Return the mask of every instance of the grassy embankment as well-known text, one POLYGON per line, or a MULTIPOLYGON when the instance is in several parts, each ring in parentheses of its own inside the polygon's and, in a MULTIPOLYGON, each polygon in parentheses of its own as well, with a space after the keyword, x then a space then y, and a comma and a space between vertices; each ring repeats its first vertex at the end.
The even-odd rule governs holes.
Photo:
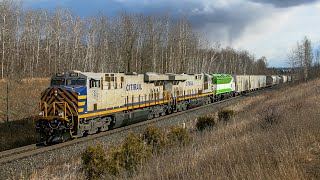
MULTIPOLYGON (((221 123, 216 123, 214 128, 208 131, 200 132, 195 131, 192 124, 188 126, 192 136, 191 142, 185 146, 170 147, 161 153, 154 154, 141 164, 137 166, 137 171, 128 174, 125 171, 112 178, 115 179, 157 179, 320 179, 320 135, 319 131, 320 127, 319 119, 320 111, 320 80, 314 80, 307 83, 299 84, 291 87, 287 86, 274 90, 266 92, 261 95, 246 98, 245 100, 230 107, 235 113, 231 121, 221 123)), ((85 173, 82 167, 83 164, 80 157, 64 164, 52 165, 40 170, 35 170, 31 177, 33 179, 61 178, 66 179, 85 179, 85 173)), ((217 116, 217 112, 213 112, 211 116, 217 116)), ((102 175, 102 178, 111 177, 102 175)))
POLYGON ((38 105, 40 97, 40 93, 49 85, 49 79, 25 79, 23 80, 9 80, 9 122, 6 122, 7 118, 7 83, 4 79, 0 81, 0 151, 35 143, 35 133, 32 121, 32 117, 38 113, 38 105))

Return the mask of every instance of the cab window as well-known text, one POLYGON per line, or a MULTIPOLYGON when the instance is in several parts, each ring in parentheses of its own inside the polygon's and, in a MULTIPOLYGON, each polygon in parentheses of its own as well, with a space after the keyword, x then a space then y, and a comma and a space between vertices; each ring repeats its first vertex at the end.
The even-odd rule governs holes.
POLYGON ((96 80, 92 79, 90 81, 90 88, 100 88, 100 80, 96 80))
POLYGON ((86 86, 86 79, 82 78, 77 78, 79 79, 68 79, 67 82, 67 86, 86 86))

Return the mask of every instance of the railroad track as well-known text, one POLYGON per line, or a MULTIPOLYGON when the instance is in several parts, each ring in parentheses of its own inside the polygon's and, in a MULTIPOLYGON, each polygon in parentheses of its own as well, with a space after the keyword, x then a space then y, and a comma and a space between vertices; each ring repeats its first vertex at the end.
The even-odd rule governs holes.
POLYGON ((37 145, 38 144, 32 144, 30 145, 24 146, 17 148, 4 151, 1 151, 0 154, 0 159, 4 159, 3 158, 12 156, 16 154, 20 154, 24 152, 30 151, 38 148, 37 145))
MULTIPOLYGON (((125 134, 128 133, 128 130, 137 129, 141 129, 145 126, 152 124, 162 123, 176 119, 181 119, 183 116, 195 118, 193 111, 208 111, 206 110, 200 110, 205 108, 209 109, 214 108, 221 106, 227 106, 231 104, 236 101, 246 97, 244 96, 238 96, 220 101, 206 105, 198 107, 184 111, 175 113, 165 116, 145 121, 135 124, 96 134, 66 142, 49 146, 37 146, 34 144, 10 150, 6 151, 0 152, 0 174, 5 174, 4 177, 9 178, 18 171, 26 173, 31 173, 33 168, 40 168, 45 166, 43 165, 53 162, 57 156, 68 156, 63 152, 67 152, 74 155, 81 153, 84 148, 89 144, 97 140, 104 138, 108 138, 112 139, 119 136, 125 137, 125 134), (39 159, 46 162, 39 163, 39 159), (51 157, 55 156, 55 158, 51 157)), ((254 95, 261 91, 250 92, 250 95, 254 95)), ((196 112, 197 116, 200 116, 196 112)), ((116 142, 117 140, 113 141, 116 142)))

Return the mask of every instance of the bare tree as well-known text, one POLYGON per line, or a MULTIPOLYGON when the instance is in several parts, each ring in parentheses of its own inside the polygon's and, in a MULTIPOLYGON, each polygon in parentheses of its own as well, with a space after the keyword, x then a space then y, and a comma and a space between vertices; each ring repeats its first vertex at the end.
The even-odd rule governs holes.
POLYGON ((288 54, 288 62, 291 67, 300 69, 302 69, 298 71, 305 81, 306 80, 307 80, 309 76, 309 71, 312 64, 313 56, 311 41, 307 37, 303 37, 305 38, 300 42, 297 42, 296 46, 293 48, 290 54, 288 54))

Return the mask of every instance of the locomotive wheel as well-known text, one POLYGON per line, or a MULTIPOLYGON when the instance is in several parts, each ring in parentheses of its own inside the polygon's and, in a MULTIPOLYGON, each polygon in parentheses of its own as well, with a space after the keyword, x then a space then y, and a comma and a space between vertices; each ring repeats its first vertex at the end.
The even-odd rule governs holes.
POLYGON ((182 111, 186 111, 188 109, 187 106, 188 105, 184 105, 183 107, 182 105, 182 111))
POLYGON ((155 118, 154 117, 151 111, 148 116, 148 120, 155 118))
POLYGON ((68 141, 72 138, 70 132, 64 132, 61 137, 62 142, 64 142, 68 141))

